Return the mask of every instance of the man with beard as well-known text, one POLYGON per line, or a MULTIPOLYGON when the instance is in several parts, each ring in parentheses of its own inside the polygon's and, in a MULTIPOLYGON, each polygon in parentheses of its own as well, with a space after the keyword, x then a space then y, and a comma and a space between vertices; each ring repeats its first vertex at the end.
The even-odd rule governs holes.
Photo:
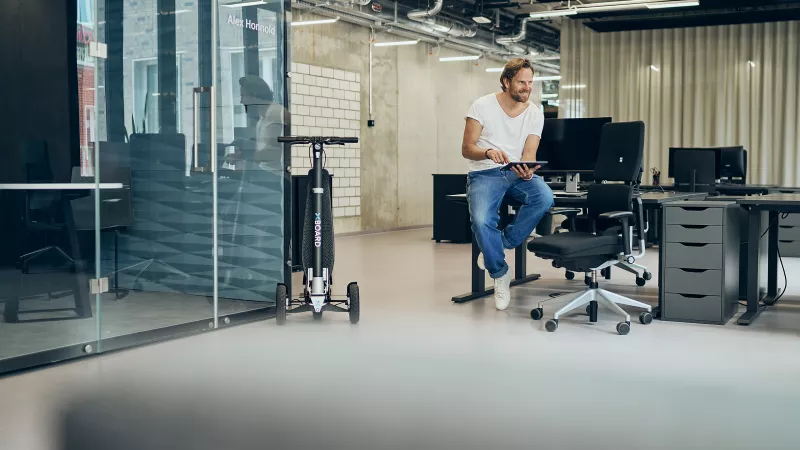
POLYGON ((510 302, 511 273, 505 259, 505 249, 512 249, 520 245, 533 231, 543 216, 554 204, 552 189, 534 172, 540 167, 513 166, 512 170, 500 170, 508 162, 535 161, 544 122, 542 109, 529 101, 533 83, 533 68, 529 59, 515 58, 506 64, 500 78, 502 91, 481 97, 473 103, 467 115, 462 147, 462 156, 470 161, 467 185, 467 196, 474 235, 481 252, 477 264, 489 273, 495 283, 495 302, 497 310, 505 310, 510 302), (498 230, 500 205, 506 195, 520 202, 521 206, 513 221, 502 231, 498 230))

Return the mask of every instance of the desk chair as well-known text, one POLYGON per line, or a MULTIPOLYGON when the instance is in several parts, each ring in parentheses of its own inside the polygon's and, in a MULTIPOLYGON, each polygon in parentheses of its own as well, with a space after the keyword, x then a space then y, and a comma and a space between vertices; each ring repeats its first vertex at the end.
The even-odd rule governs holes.
MULTIPOLYGON (((24 191, 24 208, 23 219, 26 231, 30 234, 34 232, 44 233, 46 243, 51 232, 62 234, 66 232, 66 224, 61 213, 62 193, 53 191, 24 191)), ((35 140, 24 143, 20 150, 23 163, 23 172, 26 183, 51 183, 55 181, 51 168, 48 149, 46 141, 35 140)), ((72 266, 74 259, 60 247, 46 244, 46 246, 19 256, 16 266, 25 274, 29 273, 29 264, 35 259, 49 253, 56 253, 72 266)))
MULTIPOLYGON (((637 133, 631 133, 631 129, 621 127, 610 129, 604 128, 601 136, 600 149, 598 153, 598 162, 604 151, 609 155, 618 152, 633 154, 643 151, 643 138, 637 133)), ((555 232, 567 231, 572 232, 591 232, 594 224, 598 232, 602 232, 612 228, 619 228, 619 223, 615 220, 608 220, 600 219, 593 224, 588 214, 577 216, 575 210, 565 213, 561 210, 553 210, 548 214, 563 214, 567 216, 555 232)), ((637 286, 644 286, 652 277, 646 266, 626 261, 620 261, 613 265, 634 275, 637 286)), ((636 171, 636 177, 631 181, 629 173, 608 173, 602 181, 631 182, 636 186, 640 185, 643 172, 641 165, 636 171)), ((638 233, 639 228, 634 228, 634 236, 641 245, 639 250, 644 256, 644 244, 648 230, 648 224, 641 224, 642 235, 638 233)), ((600 273, 607 279, 611 279, 611 267, 607 267, 600 273)), ((564 276, 571 281, 574 277, 574 272, 567 270, 564 276)), ((591 274, 586 273, 585 278, 585 285, 591 285, 591 274)), ((602 180, 595 174, 595 179, 602 180)))
MULTIPOLYGON (((101 172, 101 181, 105 183, 119 183, 123 184, 123 189, 105 190, 100 191, 100 232, 109 231, 114 232, 114 284, 113 291, 117 300, 123 298, 128 295, 128 290, 120 289, 118 283, 118 239, 120 231, 133 225, 133 208, 131 190, 131 169, 127 167, 102 167, 101 172)), ((88 195, 71 201, 76 231, 94 232, 96 228, 95 219, 95 191, 90 191, 88 195)), ((80 167, 73 167, 71 181, 73 183, 94 183, 94 177, 82 177, 80 167)))
MULTIPOLYGON (((576 272, 591 272, 591 282, 585 290, 560 296, 540 303, 530 314, 535 321, 543 317, 543 304, 558 299, 568 299, 569 303, 556 312, 553 319, 546 323, 546 331, 555 332, 560 317, 585 305, 591 322, 597 322, 598 301, 625 319, 616 325, 617 333, 624 335, 630 331, 630 317, 618 304, 646 309, 639 317, 641 323, 648 324, 652 321, 651 306, 599 288, 597 273, 622 261, 632 263, 644 254, 643 210, 641 200, 633 197, 633 186, 642 163, 645 125, 642 121, 621 123, 608 123, 603 128, 603 140, 595 170, 595 184, 587 186, 587 215, 591 228, 589 232, 574 232, 553 234, 536 239, 528 243, 527 249, 542 259, 553 260, 554 265, 576 272), (635 137, 636 145, 611 145, 611 138, 617 136, 635 137), (640 241, 639 255, 633 255, 634 222, 640 241), (600 181, 623 181, 615 184, 604 183, 600 181), (617 225, 601 227, 613 223, 617 225)), ((579 210, 561 210, 563 214, 579 210)), ((628 142, 628 138, 619 142, 628 142)))

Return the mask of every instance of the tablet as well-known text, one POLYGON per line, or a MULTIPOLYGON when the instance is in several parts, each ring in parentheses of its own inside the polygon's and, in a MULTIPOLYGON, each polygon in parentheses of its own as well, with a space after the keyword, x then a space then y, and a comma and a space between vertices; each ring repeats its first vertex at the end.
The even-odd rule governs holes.
POLYGON ((530 168, 533 168, 537 166, 543 166, 547 164, 547 161, 521 161, 519 162, 513 162, 509 163, 502 168, 502 170, 510 170, 514 166, 518 166, 524 165, 530 168))

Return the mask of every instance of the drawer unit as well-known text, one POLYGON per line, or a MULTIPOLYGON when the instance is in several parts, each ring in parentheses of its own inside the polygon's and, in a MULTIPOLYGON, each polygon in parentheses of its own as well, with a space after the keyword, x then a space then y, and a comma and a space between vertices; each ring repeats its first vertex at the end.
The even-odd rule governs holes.
POLYGON ((789 214, 784 219, 781 215, 779 218, 779 250, 782 257, 800 257, 800 214, 789 214))
POLYGON ((663 206, 660 287, 660 296, 662 308, 662 318, 666 320, 703 323, 726 324, 738 310, 740 244, 742 219, 746 218, 746 212, 733 201, 715 201, 689 201, 668 203, 663 206))

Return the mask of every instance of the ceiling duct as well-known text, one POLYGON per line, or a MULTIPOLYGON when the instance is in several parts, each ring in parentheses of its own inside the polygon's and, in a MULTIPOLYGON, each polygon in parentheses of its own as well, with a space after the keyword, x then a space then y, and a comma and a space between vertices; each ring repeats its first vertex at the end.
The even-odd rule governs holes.
POLYGON ((521 21, 520 29, 518 33, 514 35, 510 36, 504 36, 496 38, 496 42, 501 45, 507 45, 519 42, 525 39, 526 33, 527 24, 531 17, 524 17, 521 21))
POLYGON ((466 26, 455 21, 438 17, 434 17, 441 11, 444 0, 436 0, 434 6, 428 10, 420 9, 410 11, 406 16, 411 20, 424 24, 432 30, 452 36, 457 37, 474 37, 477 33, 477 29, 466 26))

